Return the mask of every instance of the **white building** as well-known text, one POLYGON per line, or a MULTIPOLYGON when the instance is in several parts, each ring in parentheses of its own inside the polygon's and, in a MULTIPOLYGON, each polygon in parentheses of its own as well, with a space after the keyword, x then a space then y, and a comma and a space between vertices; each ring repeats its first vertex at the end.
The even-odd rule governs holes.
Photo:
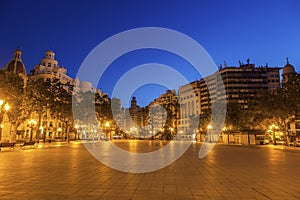
POLYGON ((49 81, 55 78, 60 79, 61 83, 66 83, 68 82, 73 83, 73 79, 69 76, 67 74, 67 69, 62 66, 59 66, 58 62, 55 58, 55 54, 52 50, 48 50, 45 54, 45 58, 42 58, 39 64, 36 65, 33 70, 30 71, 29 80, 45 79, 43 80, 48 81, 49 81))
POLYGON ((195 81, 185 85, 181 86, 178 91, 180 107, 180 118, 178 122, 178 127, 179 133, 190 134, 194 133, 198 127, 193 127, 195 123, 193 121, 199 119, 200 111, 201 113, 200 106, 200 81, 195 81))

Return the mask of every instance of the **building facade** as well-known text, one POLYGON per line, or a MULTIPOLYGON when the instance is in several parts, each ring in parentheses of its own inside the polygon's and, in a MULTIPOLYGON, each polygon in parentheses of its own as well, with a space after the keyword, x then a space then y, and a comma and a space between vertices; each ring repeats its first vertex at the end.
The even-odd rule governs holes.
POLYGON ((148 123, 150 133, 153 135, 163 131, 166 127, 173 133, 176 133, 178 130, 178 124, 180 116, 180 106, 179 102, 178 97, 175 90, 165 90, 167 91, 163 94, 162 94, 148 105, 147 108, 149 110, 148 123))
POLYGON ((178 129, 179 133, 191 134, 195 132, 198 127, 197 125, 197 121, 199 121, 199 116, 201 112, 200 101, 200 81, 196 80, 196 81, 190 83, 179 87, 178 91, 178 95, 180 107, 180 116, 178 122, 178 129))
MULTIPOLYGON (((18 48, 14 51, 14 55, 12 59, 3 69, 5 73, 14 73, 19 75, 24 81, 24 88, 32 81, 42 80, 46 82, 47 81, 52 81, 53 79, 57 79, 64 84, 68 83, 73 85, 78 91, 83 92, 89 92, 98 93, 102 97, 108 98, 108 95, 106 93, 102 93, 101 89, 97 89, 89 82, 85 81, 81 81, 78 79, 74 79, 67 75, 67 68, 60 66, 58 62, 55 58, 55 53, 51 50, 46 51, 45 57, 40 60, 40 64, 36 65, 33 70, 31 70, 29 74, 27 74, 25 66, 22 60, 22 51, 18 48)), ((67 132, 71 131, 67 129, 67 125, 54 114, 56 113, 52 113, 49 108, 45 107, 42 116, 39 116, 38 113, 34 112, 30 115, 29 119, 25 120, 22 124, 18 126, 17 135, 17 140, 26 140, 47 137, 44 139, 50 139, 65 138, 67 132)), ((12 124, 6 116, 4 116, 2 124, 2 135, 1 140, 9 141, 11 137, 12 124)), ((66 86, 66 90, 68 89, 66 86)))
MULTIPOLYGON (((289 61, 287 57, 286 59, 286 63, 282 71, 282 87, 284 88, 289 86, 287 84, 294 81, 298 78, 299 80, 299 74, 297 74, 293 65, 289 63, 289 61)), ((295 110, 295 115, 294 117, 295 119, 291 121, 288 125, 288 134, 289 138, 300 137, 300 115, 299 110, 296 109, 298 108, 294 108, 295 110)))
POLYGON ((41 58, 40 64, 36 65, 32 71, 31 69, 29 76, 29 80, 35 80, 42 79, 45 81, 49 81, 55 78, 59 79, 62 83, 73 83, 73 79, 67 75, 67 69, 64 67, 59 65, 57 60, 55 60, 55 54, 52 50, 48 50, 45 54, 45 58, 41 58))
POLYGON ((235 102, 240 104, 243 109, 248 109, 249 103, 253 100, 258 97, 260 91, 269 92, 276 92, 276 90, 280 88, 280 77, 279 72, 281 68, 279 67, 273 67, 263 66, 255 67, 255 65, 248 62, 247 64, 242 64, 238 67, 229 67, 221 68, 214 74, 210 76, 204 78, 200 80, 200 107, 201 111, 211 108, 211 99, 227 98, 226 99, 227 102, 235 102), (222 83, 217 78, 217 74, 219 74, 222 79, 223 83, 225 87, 226 95, 220 93, 218 84, 222 83), (207 85, 210 85, 210 89, 209 91, 207 85))

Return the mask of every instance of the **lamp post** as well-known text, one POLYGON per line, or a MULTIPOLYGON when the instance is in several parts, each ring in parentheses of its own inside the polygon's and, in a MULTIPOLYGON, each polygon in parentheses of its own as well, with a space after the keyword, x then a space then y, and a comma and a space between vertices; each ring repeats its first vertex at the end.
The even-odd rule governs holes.
POLYGON ((210 123, 207 127, 209 135, 209 142, 212 142, 212 135, 210 131, 213 127, 212 126, 210 123))
POLYGON ((272 124, 269 128, 269 132, 273 133, 272 134, 273 140, 273 144, 276 145, 276 138, 275 129, 276 131, 279 127, 274 124, 272 124))
POLYGON ((173 134, 174 128, 170 128, 170 131, 173 137, 173 134))
POLYGON ((10 108, 9 104, 7 102, 3 107, 4 102, 5 101, 1 99, 0 102, 0 142, 2 138, 2 130, 4 126, 2 123, 5 112, 7 112, 10 108))
POLYGON ((107 131, 107 138, 110 139, 111 139, 110 134, 110 129, 109 131, 110 127, 110 123, 108 122, 105 123, 105 128, 107 131))
POLYGON ((79 127, 81 127, 77 124, 75 124, 74 128, 76 129, 75 136, 75 138, 73 139, 77 140, 77 139, 78 135, 77 137, 79 131, 79 127))
POLYGON ((224 144, 224 139, 223 135, 227 133, 227 142, 229 145, 229 132, 226 131, 228 130, 226 126, 225 125, 222 129, 222 140, 224 144))
POLYGON ((37 121, 33 119, 32 119, 28 121, 28 123, 30 126, 30 141, 32 141, 33 129, 33 128, 37 123, 37 121))

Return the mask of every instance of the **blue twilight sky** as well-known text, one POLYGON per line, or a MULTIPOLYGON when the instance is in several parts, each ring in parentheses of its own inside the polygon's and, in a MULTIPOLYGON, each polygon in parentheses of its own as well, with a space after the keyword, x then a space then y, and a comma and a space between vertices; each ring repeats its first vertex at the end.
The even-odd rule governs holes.
MULTIPOLYGON (((246 62, 247 57, 257 65, 281 66, 285 65, 285 58, 289 57, 290 63, 294 65, 298 72, 300 68, 300 2, 296 0, 243 0, 179 1, 175 0, 171 1, 158 0, 128 1, 117 0, 93 1, 55 1, 13 0, 9 1, 0 1, 0 67, 4 67, 12 58, 14 49, 19 46, 23 52, 22 58, 28 72, 38 63, 48 49, 52 49, 55 53, 60 65, 66 67, 70 76, 75 77, 78 69, 88 53, 101 42, 113 35, 129 29, 141 27, 162 27, 179 31, 191 37, 200 43, 210 55, 217 65, 225 62, 229 65, 238 65, 238 61, 246 62)), ((132 67, 145 63, 154 62, 170 65, 186 76, 189 81, 201 78, 187 62, 179 57, 169 53, 157 50, 142 50, 129 53, 116 60, 105 73, 105 77, 100 80, 99 86, 106 92, 110 93, 117 80, 132 67)), ((155 85, 147 85, 135 91, 139 104, 143 106, 164 92, 165 88, 155 85)))

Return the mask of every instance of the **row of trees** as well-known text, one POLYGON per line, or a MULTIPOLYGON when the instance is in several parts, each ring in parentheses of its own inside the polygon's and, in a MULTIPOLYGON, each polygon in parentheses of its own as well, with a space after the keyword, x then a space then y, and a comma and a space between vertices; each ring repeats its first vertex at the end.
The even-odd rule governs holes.
MULTIPOLYGON (((39 80, 31 81, 27 81, 15 74, 0 71, 1 82, 0 83, 0 99, 10 103, 10 108, 7 113, 9 120, 12 124, 12 140, 16 140, 17 131, 21 124, 30 119, 33 114, 37 116, 37 127, 43 126, 42 125, 44 115, 50 114, 65 124, 64 131, 66 133, 74 131, 75 123, 80 124, 90 124, 92 129, 99 128, 99 125, 103 125, 106 121, 110 121, 111 125, 118 126, 114 123, 111 105, 111 100, 106 96, 101 96, 100 94, 91 92, 80 92, 70 83, 63 83, 58 79, 53 79, 49 81, 39 80), (73 118, 74 108, 77 112, 75 113, 76 119, 73 118)), ((238 102, 228 102, 227 107, 225 125, 227 131, 237 131, 254 132, 258 130, 267 130, 272 123, 287 134, 288 124, 296 120, 300 109, 300 77, 296 76, 294 79, 283 85, 284 86, 273 93, 269 93, 262 91, 258 92, 258 98, 248 103, 248 109, 244 109, 238 102)), ((179 118, 180 107, 179 102, 174 102, 176 103, 161 105, 166 112, 164 127, 165 138, 169 138, 170 134, 170 128, 174 128, 174 133, 177 133, 177 122, 179 118)), ((191 118, 190 128, 194 130, 197 129, 206 131, 211 117, 211 110, 206 110, 199 116, 195 116, 191 118)))
MULTIPOLYGON (((88 122, 91 110, 85 110, 87 107, 87 102, 91 101, 95 106, 93 112, 96 113, 97 119, 101 122, 105 119, 113 118, 110 109, 110 101, 108 97, 102 96, 89 92, 84 93, 79 91, 70 83, 63 83, 58 79, 51 79, 50 81, 38 80, 26 80, 16 74, 0 71, 0 96, 5 102, 9 102, 10 106, 10 109, 7 113, 8 118, 12 125, 11 136, 12 141, 16 140, 17 131, 21 124, 24 123, 31 118, 32 115, 37 116, 37 127, 42 126, 43 118, 50 113, 56 119, 65 124, 63 132, 68 133, 74 131, 73 105, 74 106, 81 109, 79 120, 84 120, 88 122), (74 99, 72 106, 72 98, 76 98, 74 99)), ((38 137, 41 134, 37 134, 38 137)))
MULTIPOLYGON (((271 125, 275 125, 281 131, 286 135, 289 128, 289 124, 299 119, 300 109, 300 77, 298 76, 292 80, 287 83, 284 83, 283 87, 271 93, 264 91, 259 91, 256 99, 248 102, 248 109, 244 109, 238 102, 227 102, 226 117, 224 127, 226 127, 225 131, 240 131, 249 133, 259 131, 267 131, 271 125)), ((206 110, 199 116, 199 120, 198 129, 207 131, 206 130, 211 118, 211 110, 206 110)))

